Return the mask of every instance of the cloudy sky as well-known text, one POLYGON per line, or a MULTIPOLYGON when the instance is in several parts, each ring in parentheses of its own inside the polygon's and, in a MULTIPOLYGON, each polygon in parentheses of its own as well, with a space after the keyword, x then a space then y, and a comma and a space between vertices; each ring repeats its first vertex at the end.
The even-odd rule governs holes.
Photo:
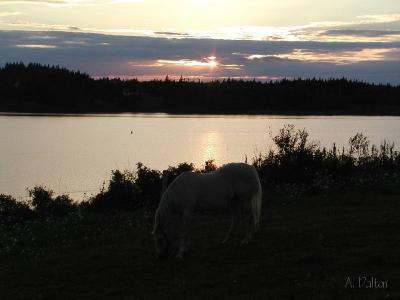
POLYGON ((98 0, 0 0, 0 65, 17 61, 55 64, 87 72, 94 76, 136 77, 140 79, 162 78, 167 75, 200 78, 205 80, 224 77, 255 78, 262 80, 299 77, 346 77, 370 82, 400 84, 400 0, 338 0, 334 1, 316 0, 217 0, 98 0))

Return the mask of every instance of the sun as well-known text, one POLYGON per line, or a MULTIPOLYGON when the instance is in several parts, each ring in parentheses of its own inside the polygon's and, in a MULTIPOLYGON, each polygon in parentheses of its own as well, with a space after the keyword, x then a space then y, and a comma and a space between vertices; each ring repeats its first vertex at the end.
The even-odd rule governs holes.
POLYGON ((215 61, 211 61, 210 60, 209 65, 211 68, 217 67, 218 63, 215 61))
POLYGON ((208 57, 207 58, 208 62, 206 63, 212 68, 216 67, 218 66, 218 62, 216 61, 216 57, 214 56, 210 56, 208 57))

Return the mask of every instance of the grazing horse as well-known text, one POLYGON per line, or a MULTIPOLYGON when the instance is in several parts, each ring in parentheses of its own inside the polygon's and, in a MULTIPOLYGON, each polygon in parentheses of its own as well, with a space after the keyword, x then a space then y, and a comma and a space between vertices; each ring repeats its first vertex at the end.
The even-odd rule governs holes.
POLYGON ((193 214, 196 210, 214 210, 220 208, 230 209, 232 216, 232 222, 229 230, 223 242, 227 242, 240 223, 244 224, 246 233, 240 244, 247 244, 259 227, 262 201, 262 190, 257 171, 253 166, 243 163, 229 163, 212 172, 207 173, 187 172, 181 174, 171 183, 162 195, 158 208, 155 214, 155 220, 153 232, 156 250, 159 258, 166 257, 173 243, 178 243, 177 257, 182 258, 187 249, 190 232, 189 228, 193 214), (177 227, 174 219, 179 221, 177 227), (175 237, 180 232, 179 238, 175 237))

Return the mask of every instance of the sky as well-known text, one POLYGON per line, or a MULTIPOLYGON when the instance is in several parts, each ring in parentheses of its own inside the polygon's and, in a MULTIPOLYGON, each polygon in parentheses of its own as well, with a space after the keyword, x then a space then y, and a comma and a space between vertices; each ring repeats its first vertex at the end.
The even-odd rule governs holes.
POLYGON ((267 80, 286 78, 321 78, 344 77, 378 83, 400 84, 400 0, 338 0, 334 1, 316 0, 246 0, 184 0, 96 0, 0 0, 0 65, 18 61, 60 65, 69 68, 86 72, 96 77, 108 76, 115 77, 148 79, 180 76, 205 80, 228 77, 267 80))

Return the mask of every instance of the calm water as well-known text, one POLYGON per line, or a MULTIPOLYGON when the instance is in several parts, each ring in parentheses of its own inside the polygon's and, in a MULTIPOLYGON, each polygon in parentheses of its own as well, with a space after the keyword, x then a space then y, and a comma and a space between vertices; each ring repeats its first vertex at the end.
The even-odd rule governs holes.
POLYGON ((11 194, 19 198, 27 198, 27 188, 40 184, 52 189, 57 193, 69 193, 74 199, 81 199, 99 191, 103 182, 109 180, 111 169, 132 169, 138 161, 151 168, 160 169, 186 161, 200 166, 207 160, 213 158, 219 164, 235 161, 244 161, 246 154, 250 159, 255 153, 265 152, 272 144, 268 131, 275 135, 284 124, 293 124, 298 128, 306 128, 313 140, 320 141, 322 146, 331 146, 334 141, 339 145, 347 145, 349 137, 358 132, 363 132, 373 143, 378 144, 385 138, 400 145, 400 117, 320 116, 197 116, 193 115, 181 116, 174 116, 162 114, 122 114, 118 115, 90 115, 78 116, 74 115, 58 116, 0 115, 0 193, 11 194))

